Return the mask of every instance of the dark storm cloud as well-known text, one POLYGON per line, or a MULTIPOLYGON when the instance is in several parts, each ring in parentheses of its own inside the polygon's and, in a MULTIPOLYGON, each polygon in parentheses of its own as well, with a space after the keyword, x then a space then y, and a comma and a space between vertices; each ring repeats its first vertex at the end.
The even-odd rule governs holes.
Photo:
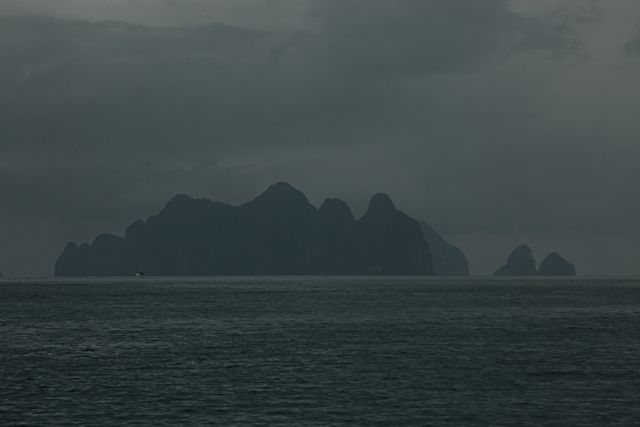
POLYGON ((567 35, 508 12, 503 1, 477 2, 450 1, 406 2, 392 8, 387 2, 352 1, 345 4, 327 1, 311 8, 312 22, 319 21, 320 30, 281 35, 217 26, 186 28, 153 28, 114 23, 95 24, 39 18, 3 18, 1 47, 4 102, 3 118, 12 123, 21 124, 20 131, 7 139, 26 148, 49 139, 49 147, 57 150, 66 147, 98 149, 127 149, 134 137, 136 145, 184 152, 186 144, 198 147, 209 141, 219 147, 232 144, 264 144, 263 127, 275 132, 269 143, 284 144, 297 138, 281 128, 306 121, 324 124, 321 119, 332 120, 347 110, 384 101, 390 89, 384 79, 438 72, 464 72, 518 48, 541 48, 555 53, 567 49, 567 35), (37 120, 38 126, 27 125, 37 120))
POLYGON ((63 18, 93 21, 121 21, 140 24, 172 26, 202 24, 213 22, 224 22, 233 25, 254 28, 285 30, 295 24, 304 12, 306 0, 54 0, 0 0, 0 11, 6 14, 39 14, 63 18))
POLYGON ((311 4, 309 15, 316 19, 318 33, 327 36, 329 53, 365 74, 371 73, 388 77, 429 73, 463 72, 468 71, 492 59, 500 59, 517 50, 541 49, 559 55, 575 47, 578 42, 569 29, 558 23, 549 24, 538 20, 525 18, 510 11, 506 0, 488 0, 480 2, 465 0, 408 0, 400 2, 390 2, 382 0, 354 0, 350 1, 328 0, 311 4))
MULTIPOLYGON (((635 169, 638 95, 627 82, 636 80, 632 64, 616 70, 592 65, 582 20, 518 13, 505 1, 432 0, 428 1, 324 0, 297 3, 295 23, 283 23, 276 17, 247 29, 225 25, 153 26, 98 21, 104 2, 87 3, 86 16, 95 22, 45 17, 0 17, 0 218, 7 226, 0 235, 0 268, 22 272, 49 272, 55 255, 68 240, 88 240, 101 231, 120 232, 134 219, 151 215, 174 193, 183 192, 237 203, 250 197, 272 181, 285 179, 305 190, 316 204, 327 196, 343 196, 361 210, 372 192, 388 191, 402 208, 429 221, 460 241, 477 234, 519 237, 558 233, 605 236, 639 232, 635 221, 640 207, 629 191, 637 180, 635 169), (38 246, 42 261, 33 261, 29 251, 38 246)), ((203 20, 171 14, 176 2, 159 2, 146 23, 199 23, 203 20)), ((208 3, 229 22, 255 23, 224 2, 188 2, 205 17, 208 3)), ((49 3, 31 1, 32 12, 53 13, 49 3)), ((141 22, 121 8, 116 17, 132 22, 141 22)))
POLYGON ((5 98, 3 115, 9 122, 22 121, 24 125, 16 137, 18 143, 42 145, 48 138, 56 141, 55 150, 86 144, 111 150, 120 145, 129 145, 133 140, 138 145, 164 145, 169 138, 174 145, 182 134, 186 142, 203 138, 198 133, 215 127, 218 121, 224 123, 237 117, 233 111, 243 107, 243 113, 257 115, 257 108, 247 108, 250 104, 246 98, 255 85, 251 79, 258 77, 251 69, 260 53, 260 42, 265 36, 259 33, 220 26, 214 26, 180 30, 147 28, 115 23, 93 24, 45 19, 9 19, 2 27, 3 39, 2 54, 7 60, 2 62, 3 88, 5 98), (39 126, 27 126, 35 122, 39 126))

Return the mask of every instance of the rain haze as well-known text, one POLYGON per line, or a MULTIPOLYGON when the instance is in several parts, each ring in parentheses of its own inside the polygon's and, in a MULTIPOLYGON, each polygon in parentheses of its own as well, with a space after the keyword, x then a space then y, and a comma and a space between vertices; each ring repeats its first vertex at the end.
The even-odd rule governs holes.
POLYGON ((550 251, 558 251, 576 264, 581 275, 639 275, 640 235, 640 3, 635 0, 401 0, 0 0, 0 270, 10 276, 51 276, 54 262, 68 241, 86 242, 103 232, 121 234, 132 221, 155 214, 176 192, 238 204, 250 199, 278 180, 292 183, 317 205, 327 197, 341 197, 361 214, 372 193, 387 192, 401 210, 432 225, 467 254, 473 274, 491 274, 517 244, 530 244, 539 260, 550 251))

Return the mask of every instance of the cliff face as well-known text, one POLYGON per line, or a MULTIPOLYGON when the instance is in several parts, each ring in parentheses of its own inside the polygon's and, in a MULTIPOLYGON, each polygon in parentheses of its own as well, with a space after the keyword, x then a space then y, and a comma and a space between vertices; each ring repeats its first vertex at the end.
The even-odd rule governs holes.
POLYGON ((55 276, 128 276, 140 271, 153 275, 248 275, 271 274, 370 274, 393 275, 431 275, 434 271, 428 246, 416 221, 396 209, 387 195, 377 195, 372 198, 368 212, 357 222, 345 202, 330 198, 317 210, 301 192, 285 183, 277 183, 249 203, 235 207, 222 203, 180 195, 173 198, 158 215, 132 224, 126 231, 125 238, 102 234, 91 244, 68 244, 55 266, 55 276))
POLYGON ((364 260, 364 273, 370 274, 411 275, 433 275, 434 271, 431 254, 418 222, 405 214, 397 210, 390 198, 384 194, 377 194, 371 199, 367 212, 358 222, 361 239, 364 244, 363 256, 364 260))
POLYGON ((355 270, 362 271, 363 267, 361 256, 363 249, 356 220, 349 207, 344 201, 337 199, 326 199, 319 209, 317 218, 311 229, 311 235, 312 243, 310 251, 310 257, 313 261, 313 273, 322 274, 349 274, 355 270))
POLYGON ((525 245, 523 245, 516 248, 510 255, 507 260, 507 264, 496 271, 493 275, 500 276, 534 276, 537 274, 536 263, 533 257, 531 248, 525 245))
POLYGON ((458 248, 449 243, 435 230, 425 222, 419 222, 433 258, 433 263, 436 275, 441 276, 468 276, 470 272, 469 269, 469 264, 465 254, 458 248))
POLYGON ((558 254, 556 253, 550 253, 542 262, 539 267, 538 275, 543 276, 576 276, 576 270, 575 265, 570 263, 558 254))

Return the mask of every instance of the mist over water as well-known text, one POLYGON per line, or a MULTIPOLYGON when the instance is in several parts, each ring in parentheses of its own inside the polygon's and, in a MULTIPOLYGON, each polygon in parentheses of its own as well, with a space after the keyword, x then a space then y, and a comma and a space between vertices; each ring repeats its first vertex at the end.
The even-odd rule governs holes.
POLYGON ((49 425, 120 425, 125 424, 220 425, 428 425, 632 425, 640 419, 640 279, 531 279, 351 278, 253 278, 161 279, 90 279, 19 282, 0 279, 0 424, 49 425))

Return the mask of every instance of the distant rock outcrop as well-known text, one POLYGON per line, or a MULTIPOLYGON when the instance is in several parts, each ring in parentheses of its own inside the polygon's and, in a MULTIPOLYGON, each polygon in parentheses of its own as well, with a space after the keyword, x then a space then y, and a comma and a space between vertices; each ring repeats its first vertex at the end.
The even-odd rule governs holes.
POLYGON ((570 263, 558 254, 556 253, 550 253, 541 263, 538 270, 538 275, 543 276, 576 276, 576 270, 575 265, 570 263))
POLYGON ((499 269, 493 274, 496 276, 534 276, 537 274, 536 263, 533 257, 531 248, 525 245, 521 245, 515 249, 507 259, 507 264, 499 269))
POLYGON ((398 211, 388 196, 379 194, 372 198, 367 213, 357 222, 347 204, 337 199, 327 199, 318 210, 310 204, 304 194, 286 183, 276 183, 252 201, 237 207, 204 199, 196 199, 183 195, 175 196, 158 215, 132 224, 126 231, 125 237, 99 235, 92 244, 68 244, 55 266, 55 276, 127 276, 142 272, 148 275, 181 275, 338 274, 429 275, 434 273, 430 251, 417 221, 398 211))
POLYGON ((428 245, 433 258, 433 263, 436 275, 441 276, 469 276, 469 263, 464 253, 458 248, 449 243, 435 230, 422 220, 420 223, 423 234, 428 245))

